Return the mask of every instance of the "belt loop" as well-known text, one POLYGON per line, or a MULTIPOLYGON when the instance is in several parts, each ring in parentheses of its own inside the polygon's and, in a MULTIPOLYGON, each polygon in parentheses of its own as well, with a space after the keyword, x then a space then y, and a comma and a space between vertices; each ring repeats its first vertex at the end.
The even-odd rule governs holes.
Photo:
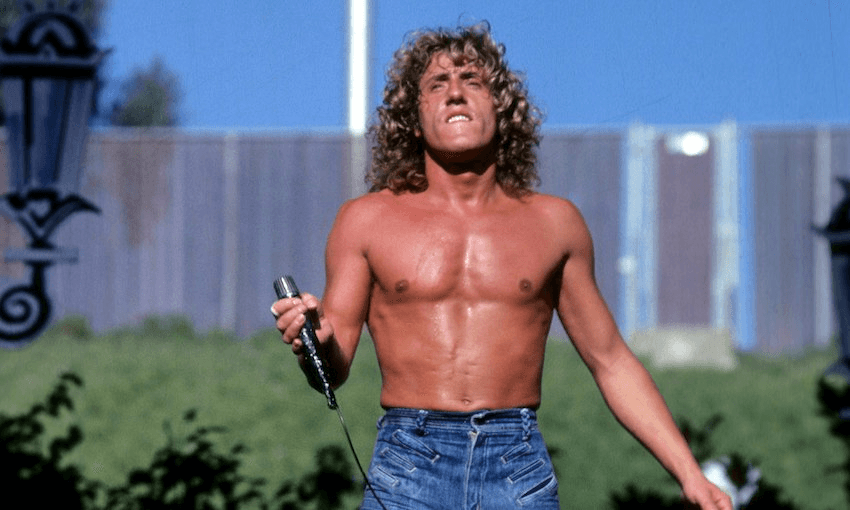
POLYGON ((530 438, 532 425, 531 420, 531 411, 527 408, 522 408, 520 412, 522 420, 523 430, 523 441, 526 441, 530 438))
POLYGON ((422 436, 426 435, 425 422, 429 414, 427 410, 419 409, 417 417, 417 426, 416 430, 418 434, 422 436))

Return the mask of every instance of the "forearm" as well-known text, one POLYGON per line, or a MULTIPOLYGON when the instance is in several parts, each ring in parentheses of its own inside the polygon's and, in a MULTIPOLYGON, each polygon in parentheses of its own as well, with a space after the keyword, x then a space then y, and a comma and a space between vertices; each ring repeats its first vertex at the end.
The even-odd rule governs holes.
POLYGON ((324 341, 320 343, 320 354, 326 365, 330 384, 335 390, 347 380, 362 330, 362 325, 358 328, 353 326, 345 327, 343 321, 335 321, 330 317, 325 317, 326 323, 333 324, 331 335, 324 341), (335 325, 340 322, 340 326, 335 325))
POLYGON ((630 352, 624 352, 609 366, 597 369, 593 375, 607 404, 618 421, 655 456, 662 465, 683 486, 695 477, 702 476, 700 469, 661 395, 646 369, 630 352))

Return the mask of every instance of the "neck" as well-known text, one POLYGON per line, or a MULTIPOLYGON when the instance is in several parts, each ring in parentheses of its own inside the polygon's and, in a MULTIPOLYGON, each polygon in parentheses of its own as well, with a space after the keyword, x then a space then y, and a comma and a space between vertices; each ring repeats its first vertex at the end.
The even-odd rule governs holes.
POLYGON ((425 173, 428 183, 427 192, 434 198, 465 207, 486 204, 501 194, 501 189, 495 178, 496 166, 494 161, 484 160, 476 160, 465 162, 439 162, 426 152, 425 159, 425 173))

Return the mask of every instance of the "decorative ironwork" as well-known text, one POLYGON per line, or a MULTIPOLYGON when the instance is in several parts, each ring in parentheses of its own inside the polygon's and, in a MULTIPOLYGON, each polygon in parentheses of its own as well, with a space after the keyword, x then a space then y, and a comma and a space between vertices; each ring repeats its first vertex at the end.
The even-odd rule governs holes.
POLYGON ((18 347, 24 345, 45 327, 50 317, 51 305, 46 292, 46 269, 55 263, 77 261, 76 249, 55 247, 49 239, 58 226, 73 213, 82 211, 99 212, 98 208, 76 194, 81 178, 82 164, 97 69, 105 53, 97 49, 88 30, 76 15, 80 1, 70 1, 63 7, 49 0, 42 9, 37 9, 31 1, 18 2, 24 14, 0 42, 0 79, 2 83, 9 159, 10 192, 0 197, 0 213, 15 221, 30 240, 26 249, 8 248, 4 254, 6 261, 20 261, 30 267, 30 282, 8 288, 0 296, 0 347, 18 347))

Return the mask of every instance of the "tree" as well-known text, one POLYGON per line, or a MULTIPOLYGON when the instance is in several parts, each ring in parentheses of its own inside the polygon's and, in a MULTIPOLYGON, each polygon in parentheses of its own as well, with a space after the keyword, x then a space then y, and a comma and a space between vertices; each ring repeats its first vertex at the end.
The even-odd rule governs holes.
MULTIPOLYGON (((93 39, 97 40, 100 34, 107 5, 107 0, 67 0, 30 0, 29 3, 36 9, 41 9, 50 4, 59 7, 67 7, 74 3, 81 4, 75 13, 88 28, 93 39)), ((9 28, 19 21, 24 13, 21 7, 22 3, 20 0, 0 0, 0 39, 4 38, 9 28)), ((95 98, 92 105, 92 115, 97 114, 97 97, 102 89, 104 80, 100 77, 101 71, 97 71, 99 75, 96 81, 95 98)), ((4 124, 4 108, 2 98, 2 90, 0 90, 0 125, 4 124)))
POLYGON ((114 126, 137 127, 176 126, 179 121, 178 110, 180 101, 182 96, 178 77, 166 67, 161 58, 155 57, 146 69, 136 68, 122 84, 119 98, 113 102, 110 120, 114 126))

